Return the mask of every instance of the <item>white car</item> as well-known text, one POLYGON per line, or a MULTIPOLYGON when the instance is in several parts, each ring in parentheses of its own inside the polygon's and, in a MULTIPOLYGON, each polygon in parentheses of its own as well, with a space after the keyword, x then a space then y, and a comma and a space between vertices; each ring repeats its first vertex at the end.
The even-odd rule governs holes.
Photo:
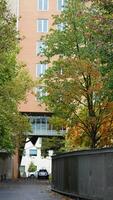
POLYGON ((33 172, 29 172, 28 174, 28 177, 35 178, 36 177, 37 179, 37 171, 33 172))

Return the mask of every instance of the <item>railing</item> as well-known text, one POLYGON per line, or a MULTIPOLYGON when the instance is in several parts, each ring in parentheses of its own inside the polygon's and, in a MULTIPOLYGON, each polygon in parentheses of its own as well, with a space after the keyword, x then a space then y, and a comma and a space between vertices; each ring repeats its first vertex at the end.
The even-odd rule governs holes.
POLYGON ((65 132, 65 131, 62 130, 58 132, 59 131, 53 130, 40 130, 36 129, 33 131, 28 133, 29 135, 38 136, 63 136, 65 132))
POLYGON ((60 155, 56 156, 53 156, 52 161, 52 190, 59 192, 63 194, 68 195, 75 198, 85 200, 113 200, 113 148, 106 148, 108 149, 90 150, 73 152, 60 155))

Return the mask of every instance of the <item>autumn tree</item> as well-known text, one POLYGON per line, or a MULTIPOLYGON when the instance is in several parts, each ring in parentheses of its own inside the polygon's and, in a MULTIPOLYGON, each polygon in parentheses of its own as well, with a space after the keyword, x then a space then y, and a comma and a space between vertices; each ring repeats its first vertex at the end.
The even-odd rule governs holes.
POLYGON ((28 130, 30 130, 30 126, 26 117, 21 115, 18 110, 18 107, 21 101, 25 100, 26 94, 26 92, 28 92, 32 86, 32 81, 30 77, 23 64, 19 64, 17 61, 17 55, 19 52, 19 46, 18 48, 19 40, 19 35, 16 29, 16 20, 15 16, 12 15, 8 9, 8 8, 7 4, 5 0, 0 0, 0 149, 2 149, 6 150, 10 153, 12 153, 16 146, 18 146, 19 138, 23 139, 23 133, 24 133, 28 130))
POLYGON ((112 10, 105 6, 105 1, 92 1, 91 5, 84 3, 84 1, 76 0, 68 0, 65 8, 61 15, 54 17, 54 27, 46 37, 44 41, 45 43, 44 55, 46 56, 46 62, 51 62, 52 66, 47 71, 41 82, 45 84, 45 89, 47 96, 43 97, 43 101, 47 104, 48 108, 58 117, 65 120, 68 132, 76 130, 79 135, 82 139, 81 141, 86 140, 86 146, 93 148, 98 146, 108 146, 112 145, 113 137, 112 133, 113 123, 113 105, 112 96, 113 89, 112 85, 113 81, 112 77, 113 71, 112 62, 113 48, 113 27, 112 10), (105 134, 109 136, 109 141, 104 141, 103 145, 101 141, 103 140, 105 134), (62 24, 64 28, 59 28, 62 24), (104 129, 106 126, 105 132, 104 134, 104 129))

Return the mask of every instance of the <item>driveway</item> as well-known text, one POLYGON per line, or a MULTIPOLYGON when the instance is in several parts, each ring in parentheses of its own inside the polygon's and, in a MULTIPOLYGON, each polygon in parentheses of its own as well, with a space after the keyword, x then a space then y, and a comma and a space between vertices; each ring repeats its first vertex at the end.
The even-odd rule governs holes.
POLYGON ((20 180, 13 182, 15 181, 8 181, 4 183, 0 183, 0 200, 69 200, 69 198, 63 197, 64 196, 58 194, 51 191, 50 186, 48 182, 49 181, 42 180, 28 179, 30 180, 25 179, 27 180, 20 180))

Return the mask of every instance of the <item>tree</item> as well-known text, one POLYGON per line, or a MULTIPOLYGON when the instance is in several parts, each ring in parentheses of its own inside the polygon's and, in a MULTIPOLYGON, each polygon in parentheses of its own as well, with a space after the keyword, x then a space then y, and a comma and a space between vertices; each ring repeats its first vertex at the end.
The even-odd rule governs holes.
POLYGON ((56 137, 42 138, 42 146, 41 150, 42 154, 44 157, 48 155, 48 151, 50 150, 53 150, 54 154, 57 154, 63 152, 65 148, 64 137, 59 136, 61 137, 56 136, 58 137, 56 137))
POLYGON ((37 166, 35 166, 33 162, 31 162, 28 169, 28 172, 35 172, 37 170, 37 166))
POLYGON ((41 82, 45 84, 45 90, 48 95, 43 97, 43 101, 47 104, 49 109, 59 118, 64 119, 69 131, 72 130, 78 130, 79 136, 86 139, 87 146, 94 148, 98 146, 104 146, 112 145, 112 141, 113 137, 112 133, 113 117, 113 104, 112 97, 113 87, 111 86, 113 73, 111 60, 112 52, 113 37, 112 33, 113 25, 112 14, 111 9, 108 13, 108 7, 105 6, 105 1, 94 1, 89 8, 89 6, 79 0, 68 0, 66 9, 62 12, 60 16, 54 16, 54 25, 63 24, 64 30, 52 29, 49 34, 43 39, 46 47, 43 51, 46 58, 46 62, 52 62, 52 67, 48 69, 41 82), (103 130, 103 127, 106 127, 106 135, 109 135, 107 143, 106 143, 103 130), (103 145, 100 141, 104 140, 103 145))
POLYGON ((0 149, 4 149, 8 151, 9 153, 13 153, 15 147, 19 145, 19 138, 24 138, 23 133, 24 133, 28 130, 30 130, 30 126, 26 117, 21 115, 19 112, 18 108, 21 101, 25 100, 26 94, 31 88, 33 86, 33 82, 27 71, 25 67, 25 65, 21 64, 17 61, 17 56, 19 52, 19 35, 16 29, 16 18, 9 12, 7 4, 5 0, 0 0, 0 55, 0 149))

